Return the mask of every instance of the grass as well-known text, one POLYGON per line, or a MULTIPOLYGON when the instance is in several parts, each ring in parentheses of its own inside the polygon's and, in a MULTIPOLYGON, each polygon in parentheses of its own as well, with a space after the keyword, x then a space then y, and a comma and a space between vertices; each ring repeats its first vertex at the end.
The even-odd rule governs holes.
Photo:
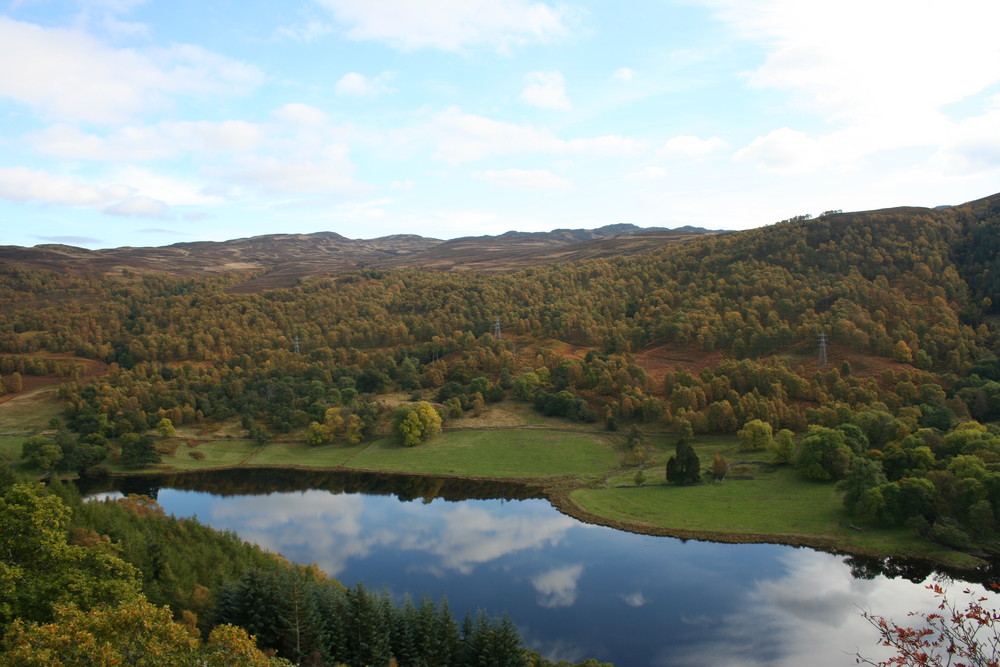
POLYGON ((513 430, 447 431, 426 442, 411 448, 404 447, 391 438, 378 439, 349 459, 346 465, 353 468, 387 470, 400 472, 506 478, 515 477, 591 476, 604 474, 618 467, 620 457, 612 441, 602 434, 565 432, 544 429, 513 430))
POLYGON ((57 389, 53 387, 45 387, 17 396, 0 404, 0 433, 8 433, 21 432, 32 434, 49 428, 49 423, 52 418, 61 418, 65 404, 57 399, 57 389))
MULTIPOLYGON (((680 532, 699 533, 719 533, 766 538, 818 538, 833 547, 870 553, 931 558, 960 567, 972 567, 975 559, 932 544, 917 537, 912 531, 875 529, 862 532, 851 528, 842 510, 841 498, 832 484, 803 480, 789 466, 762 470, 752 480, 728 480, 721 484, 706 484, 684 487, 669 486, 657 480, 640 487, 628 486, 576 489, 569 496, 583 510, 615 521, 680 532)), ((653 479, 647 471, 647 480, 653 479)))
POLYGON ((362 445, 350 445, 340 444, 311 447, 302 442, 288 442, 286 443, 272 443, 261 449, 250 459, 249 463, 262 466, 273 466, 290 465, 312 467, 333 467, 342 466, 355 454, 372 443, 366 443, 362 445))
POLYGON ((801 479, 790 469, 780 469, 751 480, 731 480, 721 484, 708 484, 686 487, 669 486, 658 482, 640 487, 622 486, 599 489, 581 489, 573 493, 573 499, 586 509, 601 515, 619 519, 634 520, 677 529, 766 534, 798 534, 827 535, 839 532, 839 499, 831 484, 811 483, 801 479))
MULTIPOLYGON (((141 470, 146 472, 170 470, 191 471, 228 467, 240 465, 257 451, 260 447, 255 441, 243 440, 206 441, 193 448, 183 443, 179 444, 174 455, 164 455, 160 464, 151 465, 141 470), (200 459, 191 456, 191 452, 200 452, 204 457, 200 459)), ((106 460, 101 466, 114 473, 136 473, 135 469, 126 467, 119 462, 106 460)))
POLYGON ((21 446, 27 435, 23 436, 0 436, 0 460, 6 462, 9 467, 16 475, 30 479, 37 478, 39 473, 38 469, 28 464, 21 459, 21 446))
MULTIPOLYGON (((392 437, 383 437, 358 445, 340 444, 312 447, 300 442, 272 442, 262 446, 248 440, 224 440, 201 442, 194 448, 179 442, 173 455, 164 455, 162 463, 149 469, 199 470, 240 465, 265 467, 292 466, 323 468, 340 467, 398 472, 503 478, 522 477, 540 478, 561 476, 594 477, 604 475, 618 467, 620 455, 613 440, 603 434, 567 432, 547 429, 514 429, 510 430, 471 430, 447 431, 415 447, 403 447, 392 437)), ((107 468, 116 472, 128 471, 123 467, 114 463, 107 468)))

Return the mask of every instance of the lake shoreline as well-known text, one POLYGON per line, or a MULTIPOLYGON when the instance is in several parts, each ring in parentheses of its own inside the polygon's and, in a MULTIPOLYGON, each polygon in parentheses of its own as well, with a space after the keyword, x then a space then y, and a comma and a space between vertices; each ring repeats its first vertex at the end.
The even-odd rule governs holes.
POLYGON ((194 475, 202 473, 267 470, 335 474, 361 474, 423 479, 442 479, 478 483, 508 483, 537 489, 545 500, 561 513, 583 523, 605 527, 634 534, 732 544, 776 544, 799 548, 804 547, 839 554, 875 558, 901 558, 926 562, 945 569, 965 573, 978 571, 989 565, 988 561, 970 554, 962 554, 963 558, 947 559, 920 552, 892 552, 849 545, 837 540, 814 535, 702 530, 670 527, 641 521, 609 517, 587 510, 572 498, 572 491, 589 488, 573 475, 538 477, 499 477, 369 469, 340 466, 311 466, 298 464, 262 465, 236 465, 203 467, 195 471, 176 467, 153 467, 131 472, 101 470, 98 475, 113 479, 146 476, 161 477, 194 475))

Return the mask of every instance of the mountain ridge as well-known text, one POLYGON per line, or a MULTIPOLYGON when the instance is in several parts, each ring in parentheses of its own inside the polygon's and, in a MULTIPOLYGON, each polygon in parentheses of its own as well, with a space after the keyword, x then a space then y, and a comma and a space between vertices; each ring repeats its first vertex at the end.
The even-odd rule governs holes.
POLYGON ((176 275, 230 272, 263 272, 263 276, 246 281, 236 291, 254 291, 293 285, 300 279, 347 270, 369 268, 424 267, 447 271, 472 270, 491 272, 509 271, 551 262, 649 251, 673 243, 722 232, 689 227, 677 231, 658 227, 643 228, 627 223, 616 223, 593 229, 557 229, 547 232, 521 232, 513 230, 499 235, 469 236, 444 240, 412 234, 396 234, 370 239, 351 239, 330 230, 306 234, 279 233, 217 241, 181 242, 159 247, 122 247, 94 250, 62 244, 42 244, 32 247, 0 246, 0 264, 35 269, 104 274, 161 272, 176 275))

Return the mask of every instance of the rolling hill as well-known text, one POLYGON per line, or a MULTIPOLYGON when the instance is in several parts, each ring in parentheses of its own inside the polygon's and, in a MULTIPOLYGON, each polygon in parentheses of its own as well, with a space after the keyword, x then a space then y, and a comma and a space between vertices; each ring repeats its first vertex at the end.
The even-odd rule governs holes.
POLYGON ((630 224, 614 224, 595 229, 559 229, 549 232, 508 232, 502 235, 465 237, 445 241, 414 235, 395 235, 371 239, 350 239, 330 231, 307 234, 275 234, 217 242, 188 242, 159 247, 127 247, 93 250, 58 244, 46 244, 33 247, 0 246, 0 265, 74 273, 120 274, 123 269, 136 274, 155 272, 177 275, 201 275, 228 272, 251 272, 263 274, 234 289, 245 292, 292 286, 300 279, 360 268, 426 267, 447 271, 503 272, 546 264, 592 258, 637 254, 718 232, 690 227, 674 230, 655 228, 643 229, 630 224))

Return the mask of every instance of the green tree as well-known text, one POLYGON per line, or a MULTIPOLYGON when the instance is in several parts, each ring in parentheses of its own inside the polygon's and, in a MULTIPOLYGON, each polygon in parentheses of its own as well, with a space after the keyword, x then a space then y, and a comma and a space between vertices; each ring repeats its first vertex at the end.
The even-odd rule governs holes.
POLYGON ((448 416, 451 418, 461 418, 463 411, 460 399, 456 397, 449 397, 444 403, 444 404, 448 410, 448 416))
POLYGON ((5 393, 17 393, 23 391, 23 383, 21 373, 15 372, 3 378, 2 385, 5 393))
POLYGON ((146 465, 161 462, 161 457, 154 444, 150 438, 141 436, 136 433, 127 433, 120 437, 121 449, 121 460, 125 465, 136 468, 140 468, 146 465))
POLYGON ((893 348, 893 359, 900 363, 911 363, 913 360, 913 355, 910 347, 904 340, 899 340, 893 348))
POLYGON ((423 439, 423 428, 419 417, 415 411, 410 410, 405 412, 405 416, 396 424, 395 430, 402 444, 408 447, 418 445, 423 439))
POLYGON ((331 432, 327 426, 318 422, 314 421, 310 423, 305 435, 305 442, 311 446, 317 446, 322 445, 330 441, 331 437, 331 432))
POLYGON ((0 656, 0 667, 27 667, 113 665, 128 665, 136 667, 184 667, 190 665, 201 665, 205 667, 225 667, 236 664, 249 667, 268 667, 291 666, 286 660, 268 657, 257 648, 253 640, 244 630, 231 626, 220 626, 214 629, 204 645, 187 627, 173 620, 170 608, 153 606, 141 596, 136 599, 85 611, 73 605, 56 605, 54 620, 47 624, 27 623, 20 620, 15 623, 7 639, 7 648, 0 656))
POLYGON ((694 432, 692 424, 688 419, 683 418, 679 418, 674 421, 674 432, 682 439, 690 439, 694 437, 694 432))
POLYGON ((519 398, 526 401, 530 401, 534 399, 535 394, 541 386, 541 381, 537 373, 530 371, 525 371, 518 376, 514 381, 513 388, 515 395, 519 398))
POLYGON ((49 472, 54 471, 63 457, 62 448, 53 440, 44 436, 31 436, 22 443, 22 457, 44 471, 49 472))
POLYGON ((700 460, 693 448, 685 439, 681 438, 677 442, 675 449, 675 455, 670 457, 666 465, 666 478, 669 484, 686 485, 698 483, 701 479, 700 460))
POLYGON ((349 414, 346 419, 344 428, 345 430, 344 437, 348 444, 358 444, 364 440, 364 422, 357 414, 349 414))
POLYGON ((755 419, 748 422, 738 431, 739 443, 739 447, 741 451, 753 451, 767 449, 772 440, 772 429, 771 424, 759 419, 755 419))
POLYGON ((69 544, 67 540, 70 510, 60 499, 36 484, 14 484, 0 498, 0 584, 0 635, 14 619, 43 622, 51 621, 54 605, 73 604, 85 611, 99 605, 137 599, 138 591, 138 578, 136 570, 116 555, 107 541, 99 540, 87 547, 69 544))
POLYGON ((172 421, 168 418, 163 418, 157 423, 156 428, 157 432, 164 438, 173 438, 175 435, 175 429, 172 421))
POLYGON ((854 515, 858 515, 858 506, 864 492, 888 483, 880 462, 861 457, 854 459, 847 477, 838 483, 838 489, 844 493, 843 502, 845 508, 848 513, 854 515))
POLYGON ((795 448, 794 433, 788 429, 781 429, 774 437, 769 448, 777 462, 782 463, 790 463, 794 460, 795 452, 795 448))
POLYGON ((414 446, 428 439, 441 432, 442 424, 441 416, 431 404, 425 401, 421 401, 413 404, 400 406, 395 413, 392 428, 404 446, 414 446))
POLYGON ((853 453, 847 442, 846 434, 842 431, 820 426, 811 426, 800 443, 796 455, 796 467, 803 476, 809 479, 821 480, 842 479, 847 473, 850 467, 853 453))

